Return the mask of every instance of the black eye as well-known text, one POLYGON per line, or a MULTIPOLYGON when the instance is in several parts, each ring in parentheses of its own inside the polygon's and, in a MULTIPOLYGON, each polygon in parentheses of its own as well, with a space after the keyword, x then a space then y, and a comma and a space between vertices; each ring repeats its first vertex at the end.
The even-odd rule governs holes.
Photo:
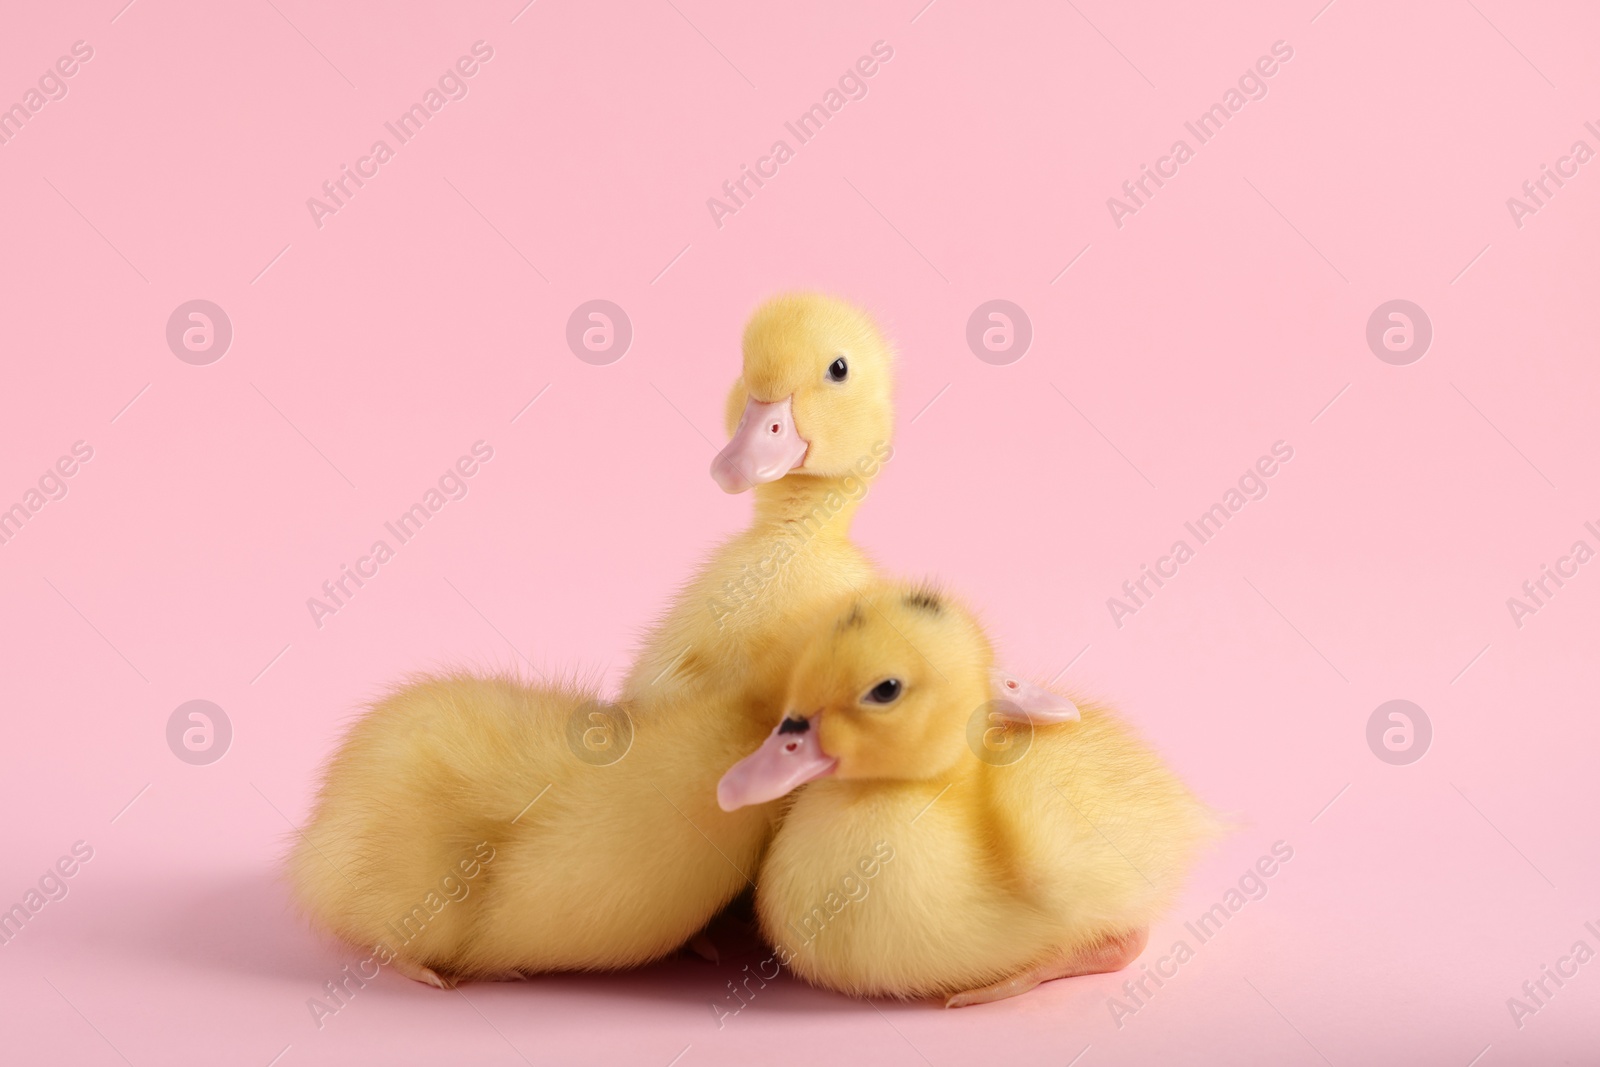
POLYGON ((868 692, 863 699, 863 703, 888 704, 896 700, 901 694, 902 684, 898 679, 890 678, 879 683, 868 692))
POLYGON ((844 381, 848 375, 848 368, 846 360, 841 356, 828 366, 828 374, 830 379, 836 382, 844 381))

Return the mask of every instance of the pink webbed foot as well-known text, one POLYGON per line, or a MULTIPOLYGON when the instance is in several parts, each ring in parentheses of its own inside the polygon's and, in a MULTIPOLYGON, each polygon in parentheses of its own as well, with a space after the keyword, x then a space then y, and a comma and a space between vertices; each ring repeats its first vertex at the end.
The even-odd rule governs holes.
POLYGON ((443 990, 453 989, 457 984, 455 979, 442 976, 430 968, 396 956, 391 964, 397 973, 418 982, 443 990))
POLYGON ((696 955, 705 960, 714 964, 720 964, 720 953, 716 944, 709 935, 708 931, 702 930, 689 940, 686 947, 696 955))
POLYGON ((997 1001, 1026 993, 1043 982, 1075 976, 1112 972, 1128 966, 1144 949, 1148 936, 1148 928, 1141 928, 1107 940, 1089 948, 1053 956, 1011 977, 990 985, 952 995, 945 1002, 945 1008, 956 1008, 997 1001))

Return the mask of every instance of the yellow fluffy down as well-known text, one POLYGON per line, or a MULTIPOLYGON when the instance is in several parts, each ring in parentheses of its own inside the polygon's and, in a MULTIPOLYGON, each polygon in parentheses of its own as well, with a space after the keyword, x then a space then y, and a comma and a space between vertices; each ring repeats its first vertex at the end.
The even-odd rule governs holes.
MULTIPOLYGON (((852 626, 827 621, 803 655, 787 703, 790 708, 818 709, 822 743, 830 755, 843 752, 835 776, 808 783, 793 800, 760 869, 757 905, 763 931, 790 970, 821 986, 852 994, 904 997, 945 996, 997 982, 1064 953, 1083 950, 1148 926, 1171 904, 1199 848, 1217 834, 1216 820, 1154 752, 1106 708, 1080 703, 1081 721, 1031 727, 1031 743, 1020 760, 1004 765, 977 757, 971 723, 987 706, 983 685, 991 660, 987 642, 963 608, 945 599, 936 613, 907 606, 907 586, 868 587, 852 626), (887 676, 903 679, 905 696, 888 708, 857 703, 859 696, 887 676)), ((834 615, 856 607, 854 595, 834 615)))
POLYGON ((516 971, 627 967, 656 958, 682 944, 746 884, 769 826, 766 809, 723 814, 712 800, 717 767, 738 758, 754 739, 705 728, 716 715, 732 718, 731 709, 683 706, 634 721, 633 745, 620 761, 607 765, 585 762, 568 745, 568 719, 577 711, 588 730, 591 693, 526 685, 514 679, 458 675, 421 681, 393 693, 358 722, 330 764, 313 819, 291 857, 291 874, 300 899, 324 927, 357 946, 382 946, 399 959, 452 977, 497 976, 516 971))

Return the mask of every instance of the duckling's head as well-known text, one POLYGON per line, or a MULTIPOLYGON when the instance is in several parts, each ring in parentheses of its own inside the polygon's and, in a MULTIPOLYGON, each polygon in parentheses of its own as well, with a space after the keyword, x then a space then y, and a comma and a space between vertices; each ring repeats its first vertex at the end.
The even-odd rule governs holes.
POLYGON ((718 785, 718 801, 725 811, 774 799, 815 778, 917 780, 941 776, 963 759, 976 759, 967 741, 969 724, 978 712, 1038 724, 1075 720, 1079 714, 1072 702, 995 669, 991 644, 970 611, 947 595, 921 586, 885 581, 849 598, 814 631, 796 662, 787 694, 785 717, 759 750, 729 770, 718 785))
POLYGON ((735 493, 791 474, 843 477, 876 462, 892 433, 892 351, 865 312, 834 298, 810 292, 777 296, 760 305, 747 325, 743 340, 743 372, 728 396, 725 422, 732 439, 714 461, 710 472, 726 492, 735 493))

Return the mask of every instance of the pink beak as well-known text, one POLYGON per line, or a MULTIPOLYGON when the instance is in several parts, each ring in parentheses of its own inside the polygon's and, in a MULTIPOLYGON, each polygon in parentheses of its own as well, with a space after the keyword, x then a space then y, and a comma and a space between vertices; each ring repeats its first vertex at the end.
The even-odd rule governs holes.
POLYGON ((996 667, 991 672, 992 693, 1001 705, 999 713, 1014 721, 1026 721, 1036 725, 1042 725, 1081 720, 1080 711, 1073 701, 1050 690, 996 667))
POLYGON ((757 751, 739 762, 722 776, 717 789, 718 805, 728 813, 742 807, 774 800, 810 781, 830 774, 837 766, 837 759, 826 755, 820 746, 816 718, 804 719, 790 717, 783 720, 757 751))
POLYGON ((807 454, 808 444, 797 432, 792 413, 792 396, 774 403, 764 403, 750 398, 733 437, 711 464, 711 474, 726 493, 740 493, 756 485, 778 480, 799 466, 807 454))

